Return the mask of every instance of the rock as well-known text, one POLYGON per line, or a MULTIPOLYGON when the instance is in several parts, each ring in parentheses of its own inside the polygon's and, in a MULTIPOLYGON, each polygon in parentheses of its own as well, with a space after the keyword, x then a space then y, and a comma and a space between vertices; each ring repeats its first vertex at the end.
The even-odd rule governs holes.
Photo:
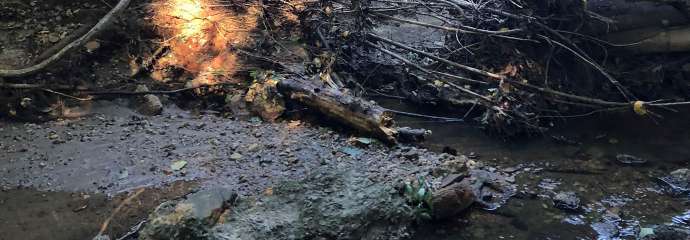
POLYGON ((270 122, 274 121, 284 113, 285 109, 285 102, 278 92, 276 85, 277 85, 278 81, 274 80, 271 73, 265 73, 260 77, 264 81, 256 81, 249 88, 245 97, 245 100, 252 110, 254 112, 259 115, 263 119, 270 122))
POLYGON ((237 161, 242 159, 243 157, 242 155, 236 152, 234 153, 230 156, 231 161, 232 160, 237 161))
POLYGON ((48 39, 50 43, 56 43, 60 41, 60 37, 58 33, 54 33, 54 32, 49 34, 48 39))
POLYGON ((568 211, 578 211, 580 208, 580 200, 577 195, 573 192, 561 192, 556 194, 553 198, 553 203, 556 208, 568 211))
POLYGON ((108 240, 112 239, 107 235, 99 234, 92 239, 93 240, 108 240))
POLYGON ((90 53, 92 53, 99 49, 101 46, 100 42, 96 41, 89 41, 83 46, 85 47, 87 52, 90 53))
POLYGON ((255 152, 257 151, 262 147, 258 144, 250 144, 247 148, 248 151, 251 152, 255 152))
POLYGON ((433 217, 436 219, 447 219, 455 216, 469 207, 474 202, 475 196, 470 181, 466 180, 465 181, 457 182, 442 188, 433 193, 433 217))
POLYGON ((617 154, 616 156, 616 160, 620 163, 630 165, 641 165, 646 163, 648 161, 646 160, 632 155, 624 154, 617 154))
POLYGON ((210 228, 214 226, 222 215, 231 205, 238 196, 228 189, 219 188, 219 189, 206 190, 192 194, 184 200, 166 202, 157 207, 149 217, 149 222, 142 229, 139 234, 139 240, 145 240, 184 239, 208 239, 209 232, 210 228))
POLYGON ((463 173, 468 171, 468 167, 467 164, 469 159, 466 156, 462 155, 461 156, 457 156, 443 162, 434 172, 447 173, 463 173))
POLYGON ((228 108, 232 112, 235 117, 246 117, 250 115, 246 102, 244 98, 243 94, 238 93, 238 94, 231 95, 227 95, 225 100, 226 104, 226 108, 228 108))
POLYGON ((272 188, 272 194, 264 196, 256 201, 242 200, 226 218, 224 223, 216 226, 212 229, 210 239, 265 239, 269 240, 298 239, 409 239, 411 228, 408 227, 414 222, 414 212, 407 205, 392 183, 371 181, 362 169, 342 172, 325 170, 318 171, 306 177, 305 181, 281 183, 272 188))
POLYGON ((658 178, 670 188, 669 190, 673 193, 683 193, 690 192, 690 170, 686 168, 682 168, 671 172, 669 176, 662 177, 658 178))
MULTIPOLYGON (((155 95, 151 94, 147 94, 138 98, 138 103, 135 107, 136 111, 142 114, 152 116, 161 114, 163 110, 163 105, 160 99, 155 95)), ((147 92, 150 90, 144 85, 138 85, 135 90, 135 92, 147 92)))
POLYGON ((690 230, 680 228, 671 226, 660 226, 654 229, 652 232, 640 237, 641 240, 690 240, 690 230))
POLYGON ((474 191, 475 201, 486 210, 496 210, 508 201, 513 196, 517 193, 517 187, 513 184, 507 181, 505 175, 495 172, 491 172, 483 170, 471 169, 469 172, 469 180, 473 190, 474 191))

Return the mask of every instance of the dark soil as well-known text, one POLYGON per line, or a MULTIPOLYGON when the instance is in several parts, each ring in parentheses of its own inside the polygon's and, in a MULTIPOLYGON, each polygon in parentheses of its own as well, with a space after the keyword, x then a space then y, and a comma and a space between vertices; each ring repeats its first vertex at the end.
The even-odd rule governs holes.
MULTIPOLYGON (((426 174, 446 156, 407 147, 389 148, 375 141, 368 147, 361 148, 348 143, 348 137, 323 128, 313 127, 301 122, 263 123, 259 121, 237 121, 211 115, 194 115, 173 107, 166 109, 162 116, 144 117, 121 105, 111 102, 96 102, 92 108, 93 115, 81 118, 51 122, 43 124, 1 123, 0 168, 3 174, 0 183, 4 191, 0 193, 7 209, 32 209, 28 213, 42 209, 67 205, 56 210, 69 210, 82 193, 100 197, 99 204, 89 208, 95 212, 73 213, 67 211, 64 217, 68 219, 86 214, 96 214, 90 218, 77 217, 74 224, 89 222, 84 231, 94 234, 99 224, 115 203, 108 203, 102 194, 109 196, 121 196, 128 191, 145 186, 157 197, 152 203, 160 202, 167 196, 173 197, 183 195, 191 189, 174 191, 167 195, 158 192, 166 192, 166 186, 179 181, 192 181, 201 188, 225 186, 245 196, 259 193, 279 182, 302 179, 316 169, 330 169, 334 171, 357 166, 361 169, 368 169, 366 173, 374 181, 397 181, 418 173, 426 174), (41 202, 43 198, 57 198, 59 203, 35 209, 36 201, 41 202), (186 166, 177 172, 172 169, 173 162, 186 161, 186 166), (26 188, 49 192, 24 191, 13 190, 26 188), (400 168, 401 165, 419 167, 400 168), (43 193, 46 197, 34 199, 43 193)), ((20 225, 7 224, 2 232, 11 232, 10 236, 20 236, 38 227, 49 229, 63 226, 49 224, 53 219, 42 215, 26 214, 13 210, 1 215, 20 219, 20 225)), ((121 225, 133 224, 142 219, 154 204, 137 204, 133 221, 124 221, 121 225)), ((33 232, 38 239, 50 237, 53 231, 33 232)), ((61 239, 71 239, 71 235, 60 235, 61 239)), ((116 237, 124 231, 114 231, 116 237)))

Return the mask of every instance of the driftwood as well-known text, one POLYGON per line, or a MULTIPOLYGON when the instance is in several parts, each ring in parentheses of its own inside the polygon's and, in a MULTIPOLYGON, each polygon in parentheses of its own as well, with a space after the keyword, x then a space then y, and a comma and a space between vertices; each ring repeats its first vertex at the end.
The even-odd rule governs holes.
POLYGON ((416 141, 423 139, 425 135, 429 134, 428 131, 405 128, 395 128, 393 119, 390 112, 373 102, 362 99, 336 89, 318 86, 317 84, 306 81, 293 79, 283 79, 277 83, 278 91, 288 97, 289 99, 312 108, 329 117, 338 121, 354 129, 383 140, 389 143, 416 141))

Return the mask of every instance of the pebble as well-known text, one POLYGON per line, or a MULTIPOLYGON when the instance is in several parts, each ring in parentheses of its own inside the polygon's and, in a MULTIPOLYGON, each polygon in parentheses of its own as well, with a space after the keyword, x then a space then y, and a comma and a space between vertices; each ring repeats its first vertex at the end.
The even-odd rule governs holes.
POLYGON ((258 144, 250 144, 247 148, 248 151, 251 152, 255 152, 259 150, 260 149, 260 145, 258 144))
POLYGON ((577 210, 580 208, 580 200, 578 196, 573 192, 561 192, 557 194, 553 197, 554 206, 557 208, 564 210, 568 210, 572 211, 577 210))
POLYGON ((234 153, 230 156, 231 161, 232 160, 236 160, 234 161, 240 160, 244 157, 240 154, 236 152, 234 153))

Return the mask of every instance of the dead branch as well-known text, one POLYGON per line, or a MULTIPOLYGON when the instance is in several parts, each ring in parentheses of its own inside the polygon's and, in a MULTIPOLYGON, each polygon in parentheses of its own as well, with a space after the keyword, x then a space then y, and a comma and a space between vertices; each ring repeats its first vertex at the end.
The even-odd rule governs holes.
POLYGON ((406 19, 399 18, 392 16, 383 14, 379 14, 375 13, 374 16, 382 17, 388 19, 405 23, 417 25, 432 28, 453 32, 462 33, 476 33, 492 35, 501 35, 514 33, 524 31, 521 29, 514 29, 503 31, 495 31, 476 28, 468 26, 460 25, 456 28, 437 25, 422 22, 406 19))
POLYGON ((50 84, 52 85, 40 84, 29 84, 9 83, 0 83, 0 88, 9 89, 27 90, 32 89, 43 89, 66 90, 76 90, 87 91, 90 89, 85 87, 80 86, 66 85, 54 84, 56 85, 50 84))
MULTIPOLYGON (((428 70, 417 64, 411 62, 405 58, 395 53, 381 47, 371 42, 366 41, 367 44, 395 58, 412 67, 414 67, 425 73, 433 74, 434 72, 428 70)), ((465 88, 459 86, 450 82, 445 81, 443 82, 453 87, 470 95, 478 98, 490 104, 494 102, 487 97, 477 93, 465 88)), ((443 73, 444 76, 452 76, 451 74, 443 73)))
POLYGON ((121 14, 132 0, 120 0, 116 6, 109 12, 95 25, 85 34, 72 42, 53 55, 37 64, 23 69, 0 69, 0 77, 20 77, 36 73, 42 70, 46 67, 60 59, 66 54, 75 48, 83 45, 104 29, 109 26, 115 16, 121 14))

